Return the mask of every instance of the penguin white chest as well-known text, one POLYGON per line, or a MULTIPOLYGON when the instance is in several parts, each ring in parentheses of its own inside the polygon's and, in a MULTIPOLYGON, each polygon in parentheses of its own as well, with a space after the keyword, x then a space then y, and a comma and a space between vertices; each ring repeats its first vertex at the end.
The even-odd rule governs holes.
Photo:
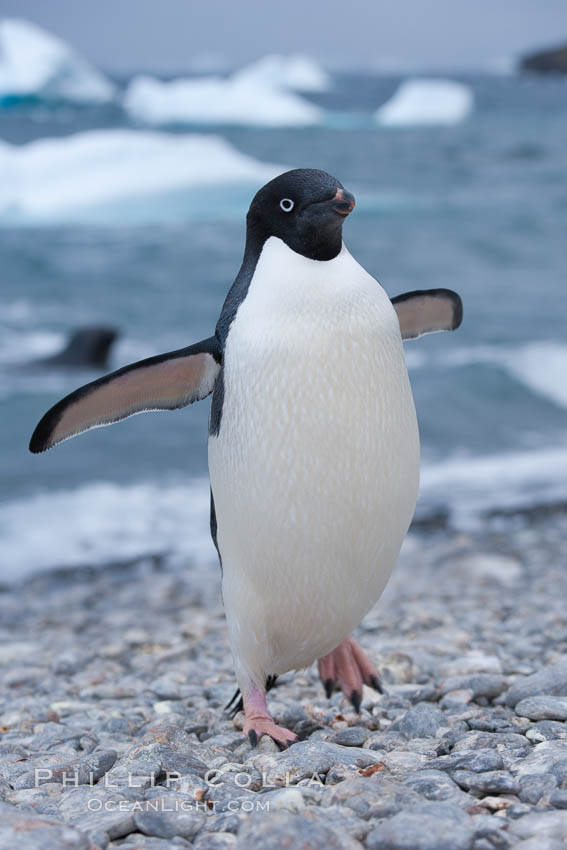
POLYGON ((223 567, 223 594, 237 674, 258 677, 305 666, 330 651, 355 628, 380 595, 391 572, 413 514, 418 488, 419 452, 418 431, 397 316, 384 290, 352 257, 345 247, 333 261, 312 261, 292 251, 280 240, 272 236, 265 244, 245 298, 228 332, 223 359, 224 398, 219 433, 209 439, 209 466, 218 526, 218 541, 223 567))

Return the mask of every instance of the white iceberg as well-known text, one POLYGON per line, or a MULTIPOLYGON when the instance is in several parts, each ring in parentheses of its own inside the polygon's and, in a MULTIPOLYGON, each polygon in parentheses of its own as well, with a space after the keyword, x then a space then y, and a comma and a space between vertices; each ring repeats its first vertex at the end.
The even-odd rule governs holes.
POLYGON ((402 83, 389 101, 379 108, 375 114, 376 121, 383 126, 446 125, 453 125, 459 123, 468 117, 473 110, 474 98, 471 89, 464 84, 450 80, 421 78, 407 80, 402 83))
POLYGON ((0 19, 0 99, 37 97, 45 100, 66 101, 82 103, 101 103, 111 100, 115 93, 114 85, 63 41, 32 23, 18 19, 0 19))
POLYGON ((277 86, 263 74, 244 69, 227 78, 216 76, 197 78, 182 78, 166 82, 144 75, 133 78, 125 94, 123 104, 128 113, 136 120, 153 125, 237 125, 271 127, 306 126, 321 123, 324 113, 322 109, 293 92, 277 86))
POLYGON ((211 135, 173 135, 157 132, 122 129, 89 131, 63 138, 43 139, 20 146, 0 142, 0 217, 10 221, 25 219, 40 220, 71 216, 73 220, 85 210, 104 207, 128 199, 137 199, 197 187, 244 183, 256 187, 286 168, 261 162, 238 151, 224 139, 211 135))
POLYGON ((233 75, 236 78, 250 82, 254 81, 266 84, 274 88, 280 88, 306 92, 321 92, 328 91, 331 87, 331 78, 323 68, 309 56, 297 54, 287 56, 274 54, 264 57, 244 67, 233 75))

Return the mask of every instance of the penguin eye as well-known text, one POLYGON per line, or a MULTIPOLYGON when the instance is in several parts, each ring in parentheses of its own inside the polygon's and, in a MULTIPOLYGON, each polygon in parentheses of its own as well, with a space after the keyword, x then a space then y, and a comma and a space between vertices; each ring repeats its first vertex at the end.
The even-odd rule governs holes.
POLYGON ((280 201, 280 207, 284 212, 288 213, 292 211, 294 207, 294 201, 288 198, 285 198, 280 201))

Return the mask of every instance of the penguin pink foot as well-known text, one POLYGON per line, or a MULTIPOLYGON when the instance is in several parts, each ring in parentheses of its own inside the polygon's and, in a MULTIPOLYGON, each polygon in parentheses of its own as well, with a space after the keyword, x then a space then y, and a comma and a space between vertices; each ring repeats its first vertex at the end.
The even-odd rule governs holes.
POLYGON ((346 697, 350 700, 356 711, 360 711, 363 683, 382 693, 383 690, 381 686, 378 672, 354 638, 350 637, 344 640, 335 650, 318 661, 318 672, 329 699, 338 684, 346 697))
POLYGON ((245 723, 244 731, 253 747, 257 744, 262 735, 269 735, 282 750, 297 740, 297 736, 289 730, 276 724, 266 708, 266 693, 253 685, 244 700, 245 723))

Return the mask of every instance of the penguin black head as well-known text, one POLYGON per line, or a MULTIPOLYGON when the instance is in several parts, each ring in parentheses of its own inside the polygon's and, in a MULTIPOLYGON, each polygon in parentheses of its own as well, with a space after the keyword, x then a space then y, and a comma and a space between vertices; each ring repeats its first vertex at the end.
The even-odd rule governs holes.
POLYGON ((354 196, 344 188, 338 180, 327 173, 316 169, 295 169, 279 175, 260 189, 252 201, 247 217, 248 237, 263 244, 270 236, 278 237, 297 253, 314 260, 330 260, 337 256, 342 247, 342 227, 347 216, 355 206, 354 196))

